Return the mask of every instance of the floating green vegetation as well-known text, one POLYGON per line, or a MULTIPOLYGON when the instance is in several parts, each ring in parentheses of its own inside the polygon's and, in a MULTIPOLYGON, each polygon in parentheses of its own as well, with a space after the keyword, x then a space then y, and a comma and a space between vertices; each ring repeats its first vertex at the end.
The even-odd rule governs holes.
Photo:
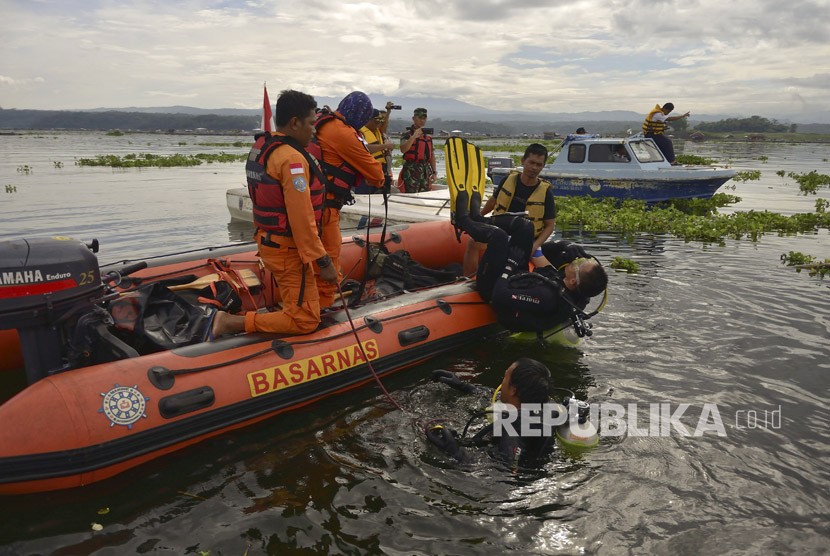
POLYGON ((760 180, 761 174, 761 170, 749 170, 745 171, 740 171, 731 179, 738 182, 755 181, 760 180))
POLYGON ((757 157, 757 160, 762 161, 760 162, 765 163, 768 161, 768 157, 764 155, 757 157))
POLYGON ((589 231, 610 231, 631 234, 638 232, 670 234, 688 241, 716 242, 722 245, 727 238, 737 239, 746 238, 756 241, 765 233, 774 232, 780 235, 810 232, 820 229, 830 229, 830 213, 804 213, 787 216, 765 211, 736 212, 728 215, 716 213, 717 208, 737 201, 736 197, 723 194, 717 194, 710 200, 672 201, 660 206, 648 207, 644 201, 625 201, 621 203, 609 198, 569 197, 557 199, 557 223, 566 228, 579 228, 589 231))
POLYGON ((800 190, 805 196, 809 194, 817 194, 818 188, 823 185, 830 185, 830 176, 823 174, 819 174, 814 170, 810 172, 798 174, 790 171, 787 176, 795 180, 799 185, 800 190))
POLYGON ((27 165, 22 165, 17 167, 17 172, 23 174, 27 175, 33 172, 33 167, 30 166, 26 164, 27 165))
POLYGON ((201 153, 194 155, 196 159, 202 160, 208 163, 225 163, 242 162, 246 161, 248 157, 248 153, 240 154, 225 153, 213 154, 207 154, 201 153))
POLYGON ((14 185, 10 184, 6 184, 5 187, 5 192, 8 193, 13 193, 17 192, 17 187, 14 185))
POLYGON ((826 275, 830 274, 830 259, 818 260, 815 256, 797 252, 791 251, 786 254, 781 255, 782 264, 793 267, 800 273, 802 270, 806 269, 811 277, 818 277, 823 279, 826 275))
POLYGON ((784 177, 785 175, 785 171, 783 170, 778 170, 777 172, 776 170, 776 175, 778 175, 780 177, 784 177))
POLYGON ((619 270, 624 270, 628 273, 635 273, 639 272, 640 268, 639 264, 630 259, 622 257, 614 257, 609 265, 612 269, 619 270))
POLYGON ((224 142, 208 142, 196 143, 196 145, 201 146, 229 147, 245 148, 249 148, 253 145, 253 141, 237 141, 232 143, 224 142))
POLYGON ((186 146, 187 144, 187 142, 185 141, 179 141, 178 144, 180 146, 186 146))
POLYGON ((210 163, 226 163, 241 162, 246 160, 248 154, 229 154, 231 153, 185 155, 181 154, 165 155, 158 155, 146 153, 128 154, 123 156, 113 155, 99 155, 94 158, 84 158, 76 159, 75 164, 79 166, 106 166, 114 168, 169 167, 196 166, 205 162, 210 163))
POLYGON ((53 164, 54 168, 63 168, 63 163, 60 161, 53 161, 53 164))
MULTIPOLYGON (((481 145, 482 149, 487 151, 500 152, 524 153, 529 144, 534 141, 530 141, 523 143, 508 143, 489 145, 481 145)), ((544 141, 536 141, 537 142, 545 146, 551 152, 559 149, 562 143, 560 140, 544 141)), ((521 159, 521 154, 519 154, 519 159, 521 159)))
POLYGON ((830 200, 820 198, 815 201, 815 213, 825 213, 827 208, 830 207, 830 200))
POLYGON ((663 209, 674 208, 686 214, 700 216, 706 216, 716 214, 718 208, 728 206, 738 202, 742 199, 736 196, 723 193, 718 193, 709 199, 676 199, 654 205, 654 207, 663 209))
POLYGON ((106 132, 106 135, 109 136, 123 136, 124 134, 122 131, 118 130, 113 130, 106 132))
POLYGON ((679 164, 688 165, 711 165, 717 162, 715 159, 707 158, 695 155, 682 154, 676 156, 676 160, 679 164))

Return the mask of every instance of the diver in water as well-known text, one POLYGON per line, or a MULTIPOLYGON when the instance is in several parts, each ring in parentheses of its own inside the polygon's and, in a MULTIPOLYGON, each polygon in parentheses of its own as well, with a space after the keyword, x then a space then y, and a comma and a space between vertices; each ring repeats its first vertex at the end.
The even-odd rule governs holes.
POLYGON ((582 312, 591 298, 604 292, 608 282, 607 274, 600 263, 580 246, 566 241, 546 242, 536 253, 531 253, 534 235, 533 223, 522 215, 514 215, 513 219, 500 227, 492 226, 486 217, 479 215, 480 200, 476 193, 471 200, 467 190, 457 193, 453 216, 455 225, 478 242, 487 244, 476 278, 477 289, 483 298, 491 304, 501 325, 515 332, 536 332, 541 338, 544 331, 565 323, 573 322, 580 336, 591 334, 583 320, 588 317, 582 312), (528 272, 528 263, 532 258, 535 268, 533 272, 528 272))
MULTIPOLYGON (((532 403, 534 411, 550 401, 551 377, 549 369, 539 361, 528 358, 520 358, 509 366, 497 391, 500 395, 500 404, 494 404, 494 411, 499 411, 500 415, 470 438, 466 439, 467 428, 476 417, 482 417, 484 413, 476 414, 467 424, 460 438, 455 431, 442 424, 431 423, 425 426, 425 433, 429 442, 462 464, 468 462, 471 456, 465 446, 489 446, 497 459, 516 472, 519 468, 538 467, 544 463, 554 446, 555 431, 550 427, 544 428, 541 416, 529 412, 532 403), (498 424, 499 419, 510 424, 509 428, 498 424), (522 423, 523 415, 526 422, 522 423)), ((433 381, 444 383, 463 392, 490 396, 490 392, 485 387, 462 381, 453 373, 443 370, 435 370, 432 376, 433 381)))

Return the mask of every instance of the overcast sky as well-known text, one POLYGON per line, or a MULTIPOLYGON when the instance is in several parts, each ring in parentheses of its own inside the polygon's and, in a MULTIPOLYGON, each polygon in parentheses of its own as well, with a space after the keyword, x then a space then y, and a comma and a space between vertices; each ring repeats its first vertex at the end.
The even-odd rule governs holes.
POLYGON ((180 0, 123 2, 104 0, 0 0, 0 107, 24 109, 81 109, 108 107, 188 105, 203 108, 256 108, 261 105, 262 83, 267 81, 272 102, 281 88, 295 88, 319 96, 339 96, 356 89, 390 98, 421 95, 454 98, 491 109, 557 112, 628 110, 645 113, 657 102, 673 101, 678 110, 696 113, 775 116, 830 111, 830 0, 407 0, 250 0, 180 0))

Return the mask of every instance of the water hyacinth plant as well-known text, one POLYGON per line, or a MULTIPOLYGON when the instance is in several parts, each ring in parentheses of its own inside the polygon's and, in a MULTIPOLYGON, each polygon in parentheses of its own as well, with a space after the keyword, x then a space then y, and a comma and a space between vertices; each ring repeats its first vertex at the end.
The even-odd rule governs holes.
POLYGON ((557 226, 598 232, 605 231, 619 232, 632 235, 638 232, 670 234, 688 241, 716 242, 722 245, 727 238, 736 239, 746 238, 756 241, 765 233, 773 232, 782 235, 811 232, 821 229, 830 229, 830 213, 823 212, 794 214, 789 216, 765 211, 753 211, 719 214, 716 208, 736 202, 738 197, 718 193, 710 199, 678 200, 651 207, 642 201, 627 200, 620 203, 611 198, 567 197, 557 199, 557 226))
POLYGON ((629 273, 639 273, 640 267, 637 263, 630 259, 618 256, 613 258, 609 265, 612 269, 619 270, 623 270, 629 273))
POLYGON ((790 172, 786 175, 795 180, 799 185, 800 190, 805 196, 809 194, 817 194, 818 188, 823 185, 830 185, 830 176, 824 174, 820 174, 814 170, 808 173, 798 173, 790 172))
POLYGON ((235 154, 227 153, 209 154, 201 153, 194 155, 175 154, 166 156, 146 153, 128 154, 123 156, 113 155, 99 155, 94 158, 84 158, 76 159, 75 164, 79 166, 106 166, 114 168, 167 167, 198 166, 204 162, 211 163, 225 163, 242 162, 247 159, 247 154, 235 154))
POLYGON ((782 254, 781 257, 782 264, 795 268, 799 274, 802 270, 806 269, 811 277, 818 277, 822 279, 828 274, 830 274, 830 259, 825 259, 821 261, 813 255, 809 255, 799 252, 790 251, 786 254, 782 254))

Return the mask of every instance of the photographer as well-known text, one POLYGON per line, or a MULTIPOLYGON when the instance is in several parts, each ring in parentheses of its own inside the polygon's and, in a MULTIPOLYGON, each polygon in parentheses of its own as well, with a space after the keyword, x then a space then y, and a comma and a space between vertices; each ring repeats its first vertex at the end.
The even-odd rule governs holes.
POLYGON ((431 135, 433 130, 424 127, 427 120, 427 110, 423 108, 415 108, 413 115, 413 125, 402 134, 400 149, 403 154, 404 161, 399 180, 403 193, 414 193, 432 190, 436 179, 436 164, 433 144, 431 135))
POLYGON ((370 153, 381 165, 383 169, 385 180, 383 189, 379 190, 363 182, 355 188, 355 193, 364 194, 379 193, 383 191, 389 192, 391 185, 391 151, 394 147, 382 130, 382 126, 385 126, 387 121, 387 113, 374 109, 372 116, 369 120, 359 131, 365 140, 367 148, 370 153))

